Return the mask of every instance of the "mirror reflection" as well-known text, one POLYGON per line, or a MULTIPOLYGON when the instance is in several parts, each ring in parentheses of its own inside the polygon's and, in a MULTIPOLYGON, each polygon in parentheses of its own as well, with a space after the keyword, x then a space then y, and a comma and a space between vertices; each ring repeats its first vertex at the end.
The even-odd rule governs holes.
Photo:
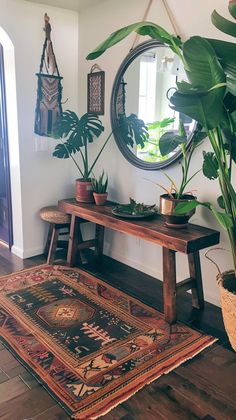
MULTIPOLYGON (((147 128, 147 136, 143 144, 136 143, 125 145, 128 150, 126 155, 125 147, 121 147, 121 151, 129 160, 130 152, 133 156, 132 161, 137 166, 142 167, 137 163, 140 161, 145 163, 148 170, 148 164, 158 164, 151 169, 166 166, 173 161, 182 153, 178 149, 165 156, 161 155, 159 147, 159 140, 162 135, 167 132, 172 132, 178 135, 180 120, 183 122, 187 137, 190 139, 195 126, 195 121, 185 115, 180 114, 172 109, 170 104, 169 99, 176 89, 176 82, 186 78, 182 63, 176 55, 172 52, 170 48, 154 41, 139 45, 137 53, 133 52, 123 64, 118 74, 115 98, 115 117, 119 122, 122 115, 128 116, 135 114, 139 119, 143 120, 147 128)), ((122 141, 122 136, 118 136, 118 144, 122 141)))

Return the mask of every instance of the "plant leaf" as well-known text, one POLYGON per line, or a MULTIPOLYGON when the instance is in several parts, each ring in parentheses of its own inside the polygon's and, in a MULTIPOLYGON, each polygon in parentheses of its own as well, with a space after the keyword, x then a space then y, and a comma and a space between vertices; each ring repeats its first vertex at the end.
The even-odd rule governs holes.
POLYGON ((133 147, 134 143, 141 146, 142 149, 145 145, 145 143, 149 137, 149 134, 146 126, 143 120, 139 119, 135 114, 131 114, 127 118, 124 114, 120 114, 118 118, 119 120, 119 128, 122 136, 125 143, 130 146, 133 147))
MULTIPOLYGON (((216 85, 225 82, 225 74, 217 58, 216 52, 209 42, 205 39, 199 36, 192 37, 184 43, 183 48, 184 59, 185 59, 188 68, 186 70, 188 78, 192 85, 199 90, 207 91, 216 85)), ((225 92, 220 90, 217 93, 223 97, 225 92)))
POLYGON ((223 69, 226 74, 226 81, 228 90, 234 95, 236 95, 236 44, 234 43, 213 39, 207 39, 207 41, 211 44, 215 51, 218 59, 223 69))
POLYGON ((215 50, 206 39, 199 37, 191 37, 183 46, 183 52, 187 70, 186 71, 189 79, 191 83, 182 82, 177 84, 179 90, 173 94, 170 101, 174 109, 187 115, 197 121, 206 129, 212 129, 219 125, 220 121, 225 117, 225 111, 223 101, 226 88, 226 76, 217 58, 215 50))
POLYGON ((171 131, 163 134, 160 138, 159 144, 160 152, 162 156, 166 156, 167 155, 176 149, 178 146, 187 141, 187 137, 183 136, 180 136, 176 134, 172 131, 171 131))
POLYGON ((70 154, 71 153, 72 153, 71 147, 67 142, 66 145, 62 144, 59 144, 56 146, 54 151, 53 154, 54 157, 66 159, 70 157, 70 154), (70 151, 70 153, 68 152, 70 151))
POLYGON ((213 152, 203 152, 203 156, 204 160, 202 170, 203 168, 203 172, 206 177, 211 180, 218 178, 218 163, 216 158, 213 152))
POLYGON ((175 208, 175 213, 178 214, 182 214, 187 213, 191 211, 197 207, 197 206, 201 204, 196 200, 189 200, 189 201, 181 203, 178 203, 176 207, 175 208))
POLYGON ((215 217, 220 224, 224 229, 229 229, 233 226, 233 222, 232 218, 229 214, 221 212, 218 212, 212 205, 210 208, 215 217))
POLYGON ((153 38, 168 45, 172 48, 174 43, 176 45, 181 45, 181 40, 169 34, 166 30, 152 22, 138 22, 122 28, 113 33, 103 42, 97 47, 87 56, 87 60, 91 60, 95 59, 101 55, 109 48, 118 43, 129 35, 130 33, 135 32, 139 33, 141 35, 148 35, 153 38))
POLYGON ((224 200, 222 195, 217 198, 217 202, 220 208, 225 209, 224 200))
POLYGON ((167 117, 160 121, 156 121, 147 124, 148 129, 151 130, 159 128, 164 128, 168 126, 175 121, 175 118, 167 117))
POLYGON ((211 16, 211 19, 214 26, 221 31, 229 35, 236 37, 236 24, 233 22, 229 20, 218 14, 216 10, 214 10, 211 16))

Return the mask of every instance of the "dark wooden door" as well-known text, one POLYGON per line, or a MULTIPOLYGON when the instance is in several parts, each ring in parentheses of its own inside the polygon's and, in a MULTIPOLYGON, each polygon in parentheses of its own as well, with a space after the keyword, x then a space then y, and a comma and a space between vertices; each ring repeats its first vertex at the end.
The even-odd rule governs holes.
POLYGON ((7 127, 6 108, 5 82, 4 73, 4 69, 3 48, 0 43, 0 240, 8 244, 10 249, 13 243, 12 224, 11 200, 10 177, 9 156, 7 127))

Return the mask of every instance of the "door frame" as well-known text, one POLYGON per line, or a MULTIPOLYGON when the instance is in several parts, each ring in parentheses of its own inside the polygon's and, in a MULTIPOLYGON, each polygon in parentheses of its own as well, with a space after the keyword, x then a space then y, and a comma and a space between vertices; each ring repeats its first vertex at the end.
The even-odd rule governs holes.
POLYGON ((11 188, 10 165, 9 153, 8 134, 6 103, 5 75, 4 58, 3 46, 0 43, 0 99, 2 107, 2 113, 0 113, 0 117, 2 120, 2 133, 0 133, 3 143, 3 155, 5 164, 6 174, 6 185, 7 201, 8 223, 8 245, 10 250, 13 244, 13 232, 12 211, 11 188))

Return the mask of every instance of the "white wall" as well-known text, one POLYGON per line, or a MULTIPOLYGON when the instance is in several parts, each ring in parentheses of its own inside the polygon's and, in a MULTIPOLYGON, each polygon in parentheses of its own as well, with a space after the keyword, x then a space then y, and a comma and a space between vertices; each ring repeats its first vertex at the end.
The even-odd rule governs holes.
MULTIPOLYGON (((86 108, 86 76, 94 62, 86 62, 85 57, 90 52, 112 32, 121 27, 141 20, 148 2, 141 0, 107 0, 98 5, 84 11, 80 15, 79 35, 80 39, 79 58, 79 93, 80 112, 84 112, 86 108)), ((145 178, 163 183, 165 179, 160 172, 151 172, 139 170, 127 162, 119 151, 114 140, 112 140, 103 154, 97 167, 97 173, 103 169, 109 173, 109 192, 110 198, 119 202, 127 202, 129 197, 147 203, 157 203, 160 192, 153 184, 148 182, 145 178)), ((213 27, 210 20, 210 15, 214 8, 226 16, 228 2, 220 0, 169 0, 169 4, 175 17, 176 22, 184 39, 189 36, 197 34, 214 37, 222 38, 222 34, 213 27)), ((146 242, 114 232, 107 232, 106 237, 105 249, 106 253, 119 260, 162 279, 162 261, 160 248, 146 242)), ((106 89, 105 116, 103 120, 109 133, 110 128, 109 105, 113 80, 120 64, 131 48, 135 35, 133 34, 127 38, 100 57, 96 61, 106 73, 106 89)), ((216 272, 214 267, 204 257, 204 252, 202 252, 202 262, 205 296, 206 300, 219 304, 218 290, 215 279, 216 272)), ((191 188, 196 189, 199 200, 208 200, 214 202, 219 193, 217 181, 209 181, 200 174, 192 183, 191 188)), ((155 0, 149 14, 147 20, 153 21, 173 32, 170 22, 163 7, 161 0, 155 0)), ((218 229, 219 227, 208 212, 203 209, 198 209, 191 222, 218 229)), ((232 267, 230 252, 215 251, 214 256, 222 270, 232 267)), ((203 147, 195 155, 192 165, 193 172, 201 167, 203 149, 208 150, 210 145, 206 141, 203 147)), ((188 276, 186 256, 178 255, 178 277, 188 276)), ((172 166, 166 171, 178 181, 180 177, 180 169, 177 164, 172 166)), ((229 248, 226 233, 221 234, 221 246, 229 248)), ((140 42, 145 39, 141 38, 140 42)))
MULTIPOLYGON (((13 227, 14 241, 13 252, 24 258, 41 253, 43 246, 46 230, 45 224, 39 219, 38 212, 41 207, 55 203, 61 198, 73 195, 74 189, 74 180, 77 176, 70 162, 57 159, 52 157, 51 152, 35 152, 35 136, 33 132, 34 122, 34 114, 36 102, 37 78, 35 74, 39 69, 42 48, 45 37, 43 30, 44 22, 43 18, 46 11, 50 17, 52 28, 52 39, 59 69, 63 78, 63 100, 69 99, 64 108, 78 109, 78 13, 71 11, 32 3, 22 0, 0 0, 0 26, 9 36, 14 46, 16 78, 16 88, 18 112, 19 157, 13 155, 18 142, 17 133, 9 136, 10 150, 11 178, 13 197, 13 227)), ((12 131, 11 111, 8 110, 8 119, 9 131, 12 131)), ((51 142, 55 145, 56 141, 52 138, 51 142)), ((9 99, 10 93, 8 89, 7 94, 9 99)))

